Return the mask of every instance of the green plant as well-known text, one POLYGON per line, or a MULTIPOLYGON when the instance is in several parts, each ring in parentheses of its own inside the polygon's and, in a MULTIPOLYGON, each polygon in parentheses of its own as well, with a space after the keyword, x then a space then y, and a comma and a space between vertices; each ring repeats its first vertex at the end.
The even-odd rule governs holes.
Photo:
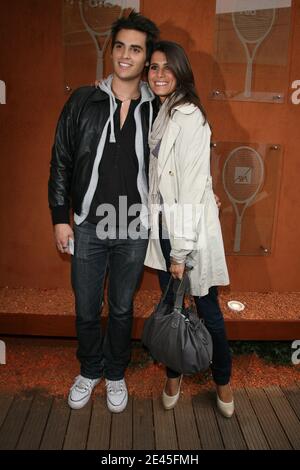
MULTIPOLYGON (((292 352, 291 345, 291 341, 242 341, 231 341, 229 342, 232 355, 246 355, 255 354, 269 363, 280 365, 288 365, 292 366, 291 358, 292 352)), ((152 358, 148 351, 143 347, 141 341, 132 341, 132 355, 129 367, 136 367, 141 368, 153 362, 152 358)), ((204 383, 210 379, 202 374, 200 379, 200 383, 204 383)))
POLYGON ((280 365, 292 365, 291 360, 291 356, 292 352, 291 347, 291 341, 230 341, 230 348, 233 355, 245 355, 254 353, 267 362, 280 365))

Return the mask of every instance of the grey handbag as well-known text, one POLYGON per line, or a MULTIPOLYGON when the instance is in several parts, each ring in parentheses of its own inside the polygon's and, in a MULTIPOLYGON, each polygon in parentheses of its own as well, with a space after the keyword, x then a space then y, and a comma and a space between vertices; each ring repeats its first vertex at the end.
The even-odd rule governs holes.
POLYGON ((165 292, 160 302, 154 312, 145 321, 142 338, 142 342, 148 349, 153 358, 157 361, 162 363, 178 373, 189 375, 206 370, 210 366, 212 359, 212 341, 211 336, 204 324, 204 323, 193 309, 183 309, 183 299, 188 286, 189 280, 186 272, 176 292, 175 304, 173 308, 164 303, 165 298, 170 287, 171 279, 165 292))

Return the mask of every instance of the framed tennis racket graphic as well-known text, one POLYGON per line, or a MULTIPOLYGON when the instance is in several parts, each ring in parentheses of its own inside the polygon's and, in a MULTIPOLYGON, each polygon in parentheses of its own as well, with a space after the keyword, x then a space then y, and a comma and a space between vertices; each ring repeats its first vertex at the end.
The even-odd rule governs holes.
POLYGON ((255 199, 263 187, 264 177, 264 164, 261 156, 254 148, 247 146, 241 146, 233 149, 228 155, 224 163, 222 174, 222 181, 224 189, 234 209, 236 218, 235 223, 235 230, 233 251, 237 253, 241 248, 242 226, 243 218, 248 207, 253 204, 255 199))
POLYGON ((74 46, 90 46, 94 48, 95 66, 95 73, 94 77, 90 77, 90 80, 103 78, 103 65, 104 57, 110 38, 110 32, 112 23, 122 16, 126 9, 126 13, 133 9, 139 12, 139 0, 64 0, 64 42, 66 46, 74 48, 74 46))
POLYGON ((243 11, 232 12, 232 21, 234 29, 244 48, 247 62, 245 78, 244 96, 248 98, 251 97, 252 84, 253 66, 254 60, 258 49, 269 34, 273 26, 275 19, 275 8, 271 9, 243 11))
POLYGON ((96 51, 96 79, 100 79, 103 78, 103 57, 110 38, 110 30, 111 24, 121 16, 123 10, 121 4, 113 4, 109 2, 94 0, 79 0, 79 10, 83 25, 89 34, 94 44, 96 51))

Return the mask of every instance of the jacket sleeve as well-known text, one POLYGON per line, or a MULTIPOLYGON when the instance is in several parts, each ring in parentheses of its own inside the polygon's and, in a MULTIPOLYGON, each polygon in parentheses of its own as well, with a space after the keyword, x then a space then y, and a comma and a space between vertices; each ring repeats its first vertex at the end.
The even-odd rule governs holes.
POLYGON ((198 109, 191 114, 187 115, 180 115, 180 122, 181 130, 175 145, 175 156, 177 163, 177 167, 179 186, 178 200, 174 207, 174 233, 171 256, 180 257, 180 250, 191 250, 195 249, 195 245, 199 240, 199 221, 204 218, 204 210, 203 197, 210 172, 210 140, 211 132, 208 123, 204 124, 202 112, 198 109))
POLYGON ((52 156, 50 166, 50 175, 48 185, 48 198, 49 204, 52 214, 52 220, 53 224, 64 223, 69 223, 70 215, 70 194, 73 171, 75 148, 76 143, 77 125, 80 113, 89 97, 96 91, 95 87, 87 86, 83 86, 74 91, 65 105, 58 120, 52 151, 52 156))
POLYGON ((64 223, 69 223, 70 199, 70 190, 72 175, 74 154, 75 136, 75 132, 74 111, 73 107, 75 91, 65 105, 62 111, 57 124, 53 147, 52 148, 52 156, 50 164, 50 175, 48 185, 48 200, 52 215, 52 220, 53 224, 64 223))

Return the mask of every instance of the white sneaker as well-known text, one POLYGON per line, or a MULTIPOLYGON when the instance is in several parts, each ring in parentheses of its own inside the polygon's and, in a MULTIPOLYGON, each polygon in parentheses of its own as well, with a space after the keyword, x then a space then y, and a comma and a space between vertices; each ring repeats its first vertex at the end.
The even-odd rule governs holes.
POLYGON ((90 379, 84 377, 80 375, 75 378, 75 381, 69 392, 68 401, 69 406, 73 409, 79 409, 86 405, 90 399, 93 388, 100 382, 100 378, 96 379, 90 379))
POLYGON ((117 381, 107 380, 106 378, 107 400, 107 404, 108 408, 111 412, 118 413, 122 412, 126 408, 128 400, 128 393, 125 381, 126 380, 122 379, 117 381))

